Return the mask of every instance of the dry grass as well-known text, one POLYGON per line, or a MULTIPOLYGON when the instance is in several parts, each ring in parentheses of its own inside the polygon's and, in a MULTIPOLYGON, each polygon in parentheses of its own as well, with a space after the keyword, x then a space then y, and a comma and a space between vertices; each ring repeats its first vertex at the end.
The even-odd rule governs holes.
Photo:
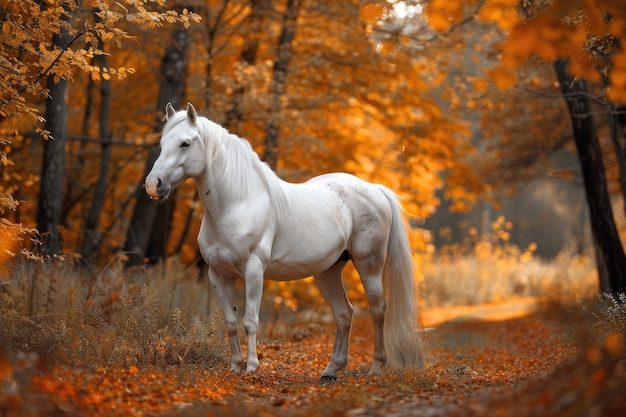
POLYGON ((526 297, 557 298, 565 300, 581 300, 593 297, 597 291, 598 284, 595 266, 589 257, 583 255, 573 256, 565 252, 551 262, 531 257, 513 248, 493 250, 486 254, 468 254, 440 253, 432 255, 423 264, 423 281, 420 286, 425 307, 433 307, 457 305, 472 305, 504 300, 514 297, 526 297))
MULTIPOLYGON (((481 235, 476 228, 470 227, 460 243, 451 243, 436 250, 432 245, 423 245, 424 249, 420 264, 423 275, 421 292, 426 307, 432 307, 454 305, 473 305, 504 300, 514 297, 535 297, 573 301, 593 298, 597 292, 598 284, 597 272, 594 261, 587 254, 575 254, 565 249, 560 252, 556 258, 549 261, 534 256, 538 244, 531 243, 525 249, 509 242, 514 225, 501 215, 491 223, 482 225, 483 232, 481 235)), ((444 239, 450 238, 451 232, 449 228, 444 228, 437 233, 444 239)), ((432 239, 427 232, 425 241, 432 239)))
POLYGON ((147 363, 161 365, 194 363, 213 360, 216 354, 221 355, 221 326, 218 322, 215 304, 211 302, 207 282, 197 279, 197 272, 187 270, 180 265, 172 264, 127 271, 123 270, 122 259, 115 259, 101 271, 75 267, 66 261, 32 262, 19 262, 4 275, 0 295, 0 331, 3 336, 3 345, 11 351, 36 352, 55 362, 96 367, 147 363))
MULTIPOLYGON (((125 270, 122 257, 113 259, 103 270, 95 271, 75 266, 69 261, 34 262, 29 260, 19 261, 5 270, 0 278, 0 332, 5 347, 14 352, 37 352, 53 360, 71 365, 82 364, 93 366, 131 365, 135 364, 172 365, 207 363, 227 355, 223 325, 216 301, 202 272, 185 266, 174 260, 156 266, 125 270)), ((504 300, 514 297, 534 297, 566 302, 593 299, 597 284, 594 266, 586 257, 564 254, 550 263, 533 258, 532 251, 516 249, 510 245, 475 245, 471 252, 452 247, 421 257, 421 301, 425 309, 458 305, 473 305, 504 300)), ((260 327, 261 337, 273 339, 283 337, 298 338, 319 330, 316 324, 333 320, 328 307, 321 299, 311 279, 290 283, 268 284, 264 293, 260 327)), ((356 307, 366 307, 358 278, 348 272, 347 287, 356 307)), ((240 288, 238 304, 243 304, 243 292, 240 288)))

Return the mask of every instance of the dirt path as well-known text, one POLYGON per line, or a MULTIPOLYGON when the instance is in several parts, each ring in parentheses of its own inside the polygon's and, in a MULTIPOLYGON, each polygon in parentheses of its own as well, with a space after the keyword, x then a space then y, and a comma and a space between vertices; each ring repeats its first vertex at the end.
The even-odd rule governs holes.
POLYGON ((94 370, 49 364, 42 366, 23 364, 24 373, 5 369, 3 391, 0 400, 0 412, 6 415, 167 415, 258 416, 384 416, 417 415, 433 416, 502 415, 532 416, 545 415, 626 415, 626 371, 623 358, 615 361, 616 348, 581 344, 579 335, 560 313, 534 312, 536 305, 531 299, 501 304, 425 311, 423 315, 424 324, 429 327, 429 363, 426 369, 403 371, 386 370, 381 377, 369 377, 367 373, 371 362, 372 348, 371 327, 368 316, 355 319, 350 350, 350 365, 337 382, 326 383, 319 381, 319 376, 329 357, 334 337, 332 326, 302 326, 293 338, 260 342, 261 370, 253 375, 238 375, 228 371, 227 352, 220 353, 212 363, 162 368, 153 367, 101 368, 94 370), (7 372, 14 374, 7 380, 7 372))

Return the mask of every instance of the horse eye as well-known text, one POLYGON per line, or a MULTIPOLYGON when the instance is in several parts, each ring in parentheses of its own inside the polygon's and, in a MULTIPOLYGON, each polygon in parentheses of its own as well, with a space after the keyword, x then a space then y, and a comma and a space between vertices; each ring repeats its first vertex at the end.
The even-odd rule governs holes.
POLYGON ((186 142, 182 142, 180 146, 181 148, 185 148, 190 147, 190 142, 188 141, 184 141, 186 142))

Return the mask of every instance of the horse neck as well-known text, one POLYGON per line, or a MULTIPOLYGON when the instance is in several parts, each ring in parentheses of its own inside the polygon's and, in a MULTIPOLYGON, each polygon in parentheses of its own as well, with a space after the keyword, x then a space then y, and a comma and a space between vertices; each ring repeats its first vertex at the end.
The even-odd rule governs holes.
POLYGON ((260 189, 267 189, 267 178, 263 178, 262 171, 264 167, 255 166, 261 163, 256 155, 243 140, 229 133, 219 126, 209 122, 206 126, 204 137, 205 145, 207 152, 207 168, 196 180, 198 192, 206 207, 211 207, 213 211, 226 209, 229 205, 238 204, 252 198, 258 198, 260 189))

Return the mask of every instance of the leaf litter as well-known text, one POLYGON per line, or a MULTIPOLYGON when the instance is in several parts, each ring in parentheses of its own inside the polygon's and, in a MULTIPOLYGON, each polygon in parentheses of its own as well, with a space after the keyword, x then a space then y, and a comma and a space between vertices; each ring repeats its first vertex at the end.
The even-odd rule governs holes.
POLYGON ((532 309, 512 307, 510 303, 475 306, 458 312, 451 308, 425 311, 422 318, 428 329, 429 362, 423 370, 385 370, 381 376, 368 376, 373 350, 372 326, 367 315, 357 317, 354 322, 349 353, 349 365, 336 382, 320 381, 319 376, 329 359, 334 339, 333 324, 301 326, 289 336, 262 339, 259 343, 261 368, 252 375, 231 372, 225 343, 213 347, 217 352, 198 363, 164 364, 143 363, 94 367, 87 364, 53 363, 42 354, 0 354, 0 414, 8 416, 74 415, 81 416, 148 416, 171 415, 212 416, 456 416, 509 415, 514 416, 557 415, 567 416, 606 415, 626 415, 626 369, 624 357, 624 333, 611 332, 601 340, 594 340, 576 325, 580 313, 551 308, 532 309))

